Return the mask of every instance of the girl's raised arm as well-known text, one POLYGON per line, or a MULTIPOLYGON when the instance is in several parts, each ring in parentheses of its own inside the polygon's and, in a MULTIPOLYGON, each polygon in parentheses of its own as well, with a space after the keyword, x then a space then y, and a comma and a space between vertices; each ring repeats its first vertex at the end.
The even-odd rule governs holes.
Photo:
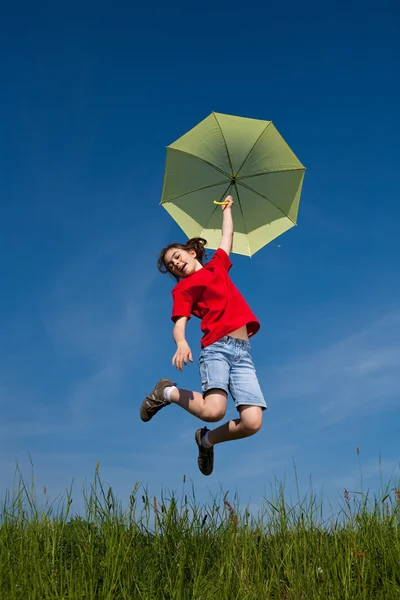
POLYGON ((233 199, 230 195, 225 198, 224 204, 222 207, 223 214, 222 233, 221 241, 219 247, 225 251, 228 257, 232 248, 234 229, 232 215, 232 209, 233 199))

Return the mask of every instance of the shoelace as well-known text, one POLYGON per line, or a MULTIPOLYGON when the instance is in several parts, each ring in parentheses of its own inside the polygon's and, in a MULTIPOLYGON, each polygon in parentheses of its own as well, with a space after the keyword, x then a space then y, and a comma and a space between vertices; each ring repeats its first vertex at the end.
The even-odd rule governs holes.
POLYGON ((163 406, 166 404, 165 400, 159 399, 154 396, 154 394, 150 395, 152 396, 147 396, 147 399, 153 403, 147 407, 147 411, 152 414, 156 412, 163 406))

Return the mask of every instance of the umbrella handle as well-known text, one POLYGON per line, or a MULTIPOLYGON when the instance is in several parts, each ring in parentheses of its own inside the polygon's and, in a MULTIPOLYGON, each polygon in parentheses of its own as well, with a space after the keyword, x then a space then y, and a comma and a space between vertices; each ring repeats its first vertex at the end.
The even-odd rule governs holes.
POLYGON ((222 201, 224 202, 222 202, 214 200, 214 204, 219 205, 227 205, 230 203, 228 202, 222 201))

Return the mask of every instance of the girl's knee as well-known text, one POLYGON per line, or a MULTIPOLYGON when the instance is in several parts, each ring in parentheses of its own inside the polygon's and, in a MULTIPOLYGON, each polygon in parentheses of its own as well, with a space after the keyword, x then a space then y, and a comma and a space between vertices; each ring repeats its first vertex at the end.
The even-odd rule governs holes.
POLYGON ((226 413, 227 395, 225 391, 221 390, 211 390, 205 394, 204 397, 205 402, 202 416, 201 417, 203 421, 210 422, 215 422, 219 421, 223 419, 226 413))
POLYGON ((250 436, 255 434, 261 429, 262 423, 262 410, 257 407, 253 408, 249 411, 243 411, 241 414, 241 419, 243 430, 246 436, 250 436))
POLYGON ((215 407, 207 407, 204 411, 203 415, 202 416, 202 420, 206 421, 207 422, 217 422, 223 419, 226 413, 226 412, 225 408, 215 407))
POLYGON ((260 420, 261 421, 256 421, 244 424, 244 431, 248 437, 255 434, 260 430, 262 425, 262 421, 260 420))

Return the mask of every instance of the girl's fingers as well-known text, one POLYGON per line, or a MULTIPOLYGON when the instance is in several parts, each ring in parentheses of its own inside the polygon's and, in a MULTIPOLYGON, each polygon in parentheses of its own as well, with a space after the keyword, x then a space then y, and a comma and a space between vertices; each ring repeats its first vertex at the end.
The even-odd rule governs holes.
POLYGON ((191 351, 187 354, 180 354, 176 353, 173 357, 172 361, 172 365, 177 367, 176 368, 179 370, 183 370, 183 366, 188 364, 188 360, 191 362, 193 362, 192 352, 191 351))

